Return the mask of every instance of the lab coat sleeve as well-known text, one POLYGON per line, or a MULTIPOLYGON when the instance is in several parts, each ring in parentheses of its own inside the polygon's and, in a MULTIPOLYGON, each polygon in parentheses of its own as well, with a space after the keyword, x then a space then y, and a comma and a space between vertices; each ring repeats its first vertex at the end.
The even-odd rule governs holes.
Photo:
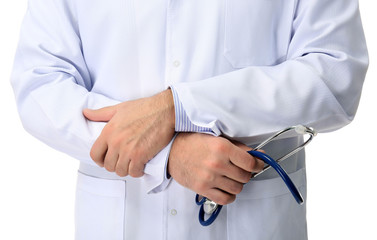
POLYGON ((316 1, 302 0, 297 2, 296 12, 292 18, 292 26, 291 37, 285 61, 277 65, 271 66, 250 66, 221 75, 195 82, 177 83, 173 85, 189 118, 193 123, 202 127, 210 127, 215 134, 236 138, 240 138, 249 143, 257 143, 267 135, 292 125, 303 124, 314 127, 319 132, 332 131, 346 125, 353 119, 356 112, 368 64, 368 55, 358 7, 358 1, 354 0, 316 1))
MULTIPOLYGON (((11 81, 15 94, 21 120, 25 129, 38 139, 52 147, 69 155, 85 163, 95 165, 89 155, 91 147, 101 132, 105 124, 101 122, 93 122, 86 120, 82 113, 83 108, 95 109, 119 103, 119 101, 108 96, 90 91, 93 83, 82 53, 82 47, 76 22, 76 17, 70 1, 52 0, 48 1, 40 0, 30 0, 27 12, 22 25, 19 44, 17 49, 11 81)), ((168 150, 163 154, 159 154, 157 159, 153 159, 153 165, 150 172, 155 175, 148 178, 150 187, 160 185, 163 177, 168 150)))
POLYGON ((209 134, 214 135, 211 129, 209 128, 204 128, 193 124, 188 117, 178 96, 174 88, 174 87, 171 86, 171 90, 173 95, 175 110, 175 131, 178 132, 196 132, 205 133, 209 134))

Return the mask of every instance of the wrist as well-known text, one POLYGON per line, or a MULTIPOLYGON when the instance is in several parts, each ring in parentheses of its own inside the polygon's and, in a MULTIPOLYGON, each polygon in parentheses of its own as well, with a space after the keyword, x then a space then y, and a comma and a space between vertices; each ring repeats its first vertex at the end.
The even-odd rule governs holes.
POLYGON ((175 129, 175 111, 173 95, 171 90, 169 87, 169 89, 162 91, 159 95, 159 96, 161 99, 161 101, 158 101, 160 105, 161 108, 163 109, 164 115, 165 120, 169 127, 170 128, 175 129))

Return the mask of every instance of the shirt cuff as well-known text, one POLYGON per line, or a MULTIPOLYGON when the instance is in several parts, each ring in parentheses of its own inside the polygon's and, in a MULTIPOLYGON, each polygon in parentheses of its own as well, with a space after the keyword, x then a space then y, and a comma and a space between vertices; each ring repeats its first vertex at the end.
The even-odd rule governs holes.
POLYGON ((175 139, 176 135, 175 135, 169 144, 162 150, 151 160, 146 164, 144 171, 144 180, 146 184, 147 188, 147 194, 154 193, 158 193, 164 190, 168 185, 170 181, 167 171, 167 165, 169 157, 172 144, 175 139))
POLYGON ((208 133, 213 134, 213 132, 211 128, 203 127, 193 124, 189 118, 188 117, 185 111, 177 93, 174 88, 174 87, 170 86, 173 95, 175 110, 175 131, 178 132, 193 132, 208 133))

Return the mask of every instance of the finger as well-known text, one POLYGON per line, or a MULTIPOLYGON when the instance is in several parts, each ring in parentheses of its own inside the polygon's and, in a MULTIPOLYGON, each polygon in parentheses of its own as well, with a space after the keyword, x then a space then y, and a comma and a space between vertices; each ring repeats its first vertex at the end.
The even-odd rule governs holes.
POLYGON ((229 165, 225 168, 221 174, 229 179, 231 179, 239 183, 243 183, 242 184, 249 182, 252 176, 251 172, 245 170, 235 165, 231 162, 229 162, 229 165))
POLYGON ((136 178, 141 177, 144 175, 144 170, 145 164, 141 161, 134 161, 131 159, 129 166, 129 175, 136 178))
POLYGON ((129 168, 130 158, 129 160, 128 156, 120 156, 116 164, 115 171, 118 176, 123 177, 127 176, 129 173, 129 168))
MULTIPOLYGON (((239 194, 242 190, 244 185, 245 184, 237 181, 235 181, 225 176, 221 177, 222 178, 217 179, 217 188, 225 192, 230 194, 235 195, 239 194)), ((251 177, 251 174, 250 175, 251 177)), ((249 179, 250 181, 250 178, 249 179)))
MULTIPOLYGON (((257 173, 263 170, 263 169, 265 165, 265 163, 261 160, 257 158, 255 159, 258 161, 256 161, 254 169, 256 170, 254 171, 253 172, 253 173, 257 173)), ((257 150, 264 153, 266 152, 263 150, 257 150)))
POLYGON ((232 203, 236 198, 236 195, 225 192, 219 189, 213 188, 214 189, 210 189, 204 194, 200 194, 215 202, 221 205, 224 205, 232 203))
POLYGON ((253 149, 244 144, 240 142, 236 141, 232 141, 233 144, 238 147, 244 150, 245 151, 249 151, 253 149))
POLYGON ((90 153, 90 155, 93 161, 101 167, 104 167, 104 159, 106 155, 107 151, 107 146, 106 142, 102 141, 102 139, 100 136, 95 142, 92 147, 90 153))
MULTIPOLYGON (((238 147, 246 151, 249 151, 254 149, 244 144, 239 142, 233 141, 232 143, 238 147)), ((264 153, 266 152, 262 149, 261 149, 256 150, 264 153)))
POLYGON ((110 121, 116 112, 116 105, 114 106, 106 107, 95 110, 91 109, 84 109, 83 112, 84 116, 89 120, 99 122, 99 121, 106 122, 110 121))
POLYGON ((231 152, 229 158, 230 156, 230 161, 235 165, 249 172, 258 172, 262 170, 264 164, 262 160, 255 158, 248 153, 243 149, 235 146, 231 152))
POLYGON ((114 172, 116 167, 117 162, 119 157, 118 152, 110 148, 107 149, 106 155, 104 159, 104 167, 107 171, 112 172, 114 172))

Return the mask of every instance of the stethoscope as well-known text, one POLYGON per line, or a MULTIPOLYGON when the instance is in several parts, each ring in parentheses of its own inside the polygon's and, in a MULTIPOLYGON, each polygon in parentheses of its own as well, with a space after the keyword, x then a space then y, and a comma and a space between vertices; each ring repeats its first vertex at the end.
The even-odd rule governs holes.
MULTIPOLYGON (((249 154, 263 161, 267 164, 261 172, 256 173, 251 177, 256 177, 272 167, 280 176, 290 191, 294 198, 299 205, 303 204, 304 200, 301 194, 288 175, 285 171, 278 163, 282 161, 302 150, 305 146, 311 142, 316 133, 313 128, 308 127, 301 125, 289 127, 278 132, 264 141, 252 150, 248 151, 249 154), (309 135, 309 138, 305 141, 302 144, 285 155, 276 160, 275 160, 265 153, 257 151, 273 140, 278 137, 291 131, 295 131, 299 135, 309 135)), ((202 226, 207 226, 213 223, 219 214, 221 210, 222 206, 211 200, 203 196, 199 196, 197 193, 195 200, 197 205, 201 206, 199 213, 199 221, 202 226), (210 215, 206 220, 205 215, 210 215)))

